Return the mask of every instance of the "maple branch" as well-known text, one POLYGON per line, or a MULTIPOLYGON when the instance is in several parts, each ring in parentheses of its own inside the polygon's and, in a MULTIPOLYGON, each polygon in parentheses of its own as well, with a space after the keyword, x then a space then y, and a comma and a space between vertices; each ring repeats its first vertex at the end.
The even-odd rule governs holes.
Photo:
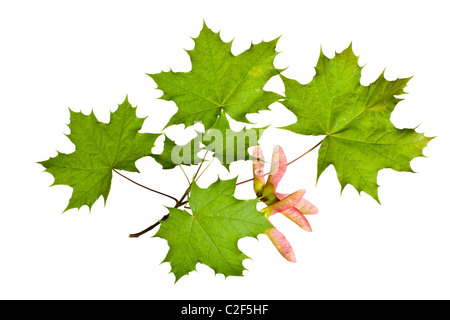
POLYGON ((188 182, 189 186, 191 183, 186 173, 181 164, 177 165, 179 166, 183 173, 185 177, 188 182))
MULTIPOLYGON (((310 149, 295 159, 286 164, 289 165, 293 163, 309 153, 316 148, 323 142, 325 138, 323 139, 310 149)), ((252 177, 251 179, 245 180, 236 184, 237 186, 254 180, 252 177)), ((270 172, 266 173, 265 172, 264 176, 268 175, 270 172)))
POLYGON ((178 200, 174 197, 159 191, 152 189, 141 184, 127 177, 116 170, 114 169, 112 169, 113 171, 122 177, 135 184, 141 187, 153 192, 167 197, 173 200, 178 203, 178 200))
MULTIPOLYGON (((196 179, 197 176, 200 171, 208 152, 206 152, 189 186, 179 200, 175 199, 174 197, 168 196, 177 202, 174 208, 180 207, 188 203, 188 201, 184 200, 191 190, 192 184, 196 179)), ((169 212, 159 220, 150 226, 143 230, 137 233, 128 235, 131 238, 135 238, 140 236, 150 231, 160 224, 160 222, 166 220, 169 216, 169 212)), ((323 142, 324 138, 321 141, 304 153, 295 159, 286 164, 289 165, 293 163, 309 153, 319 146, 323 142)), ((236 185, 243 184, 247 182, 253 181, 253 178, 237 183, 236 185)), ((149 190, 149 188, 141 185, 122 175, 124 177, 129 180, 149 190)), ((209 166, 209 164, 203 171, 198 178, 204 173, 209 166)), ((160 192, 150 189, 150 190, 160 193, 160 192)), ((118 172, 112 169, 120 175, 118 172)), ((268 175, 269 173, 264 174, 268 175)))
MULTIPOLYGON (((204 156, 189 186, 179 200, 173 197, 169 196, 170 197, 176 201, 174 208, 177 208, 182 206, 188 203, 188 201, 184 200, 189 193, 191 189, 192 185, 200 170, 208 153, 208 151, 207 151, 204 156)), ((136 238, 150 231, 160 224, 161 221, 166 220, 169 216, 170 213, 168 213, 159 220, 150 226, 143 230, 137 233, 132 234, 128 234, 130 238, 136 238)), ((128 178, 127 179, 129 180, 137 184, 137 183, 128 178)), ((149 189, 148 188, 141 185, 143 187, 147 189, 149 189)))

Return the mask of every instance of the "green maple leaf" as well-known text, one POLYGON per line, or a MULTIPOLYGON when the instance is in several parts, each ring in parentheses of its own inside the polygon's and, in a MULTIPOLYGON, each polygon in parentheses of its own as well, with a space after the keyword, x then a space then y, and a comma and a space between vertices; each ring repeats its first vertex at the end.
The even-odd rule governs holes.
POLYGON ((297 116, 297 122, 285 128, 296 133, 307 135, 326 135, 319 150, 317 179, 330 164, 334 165, 342 189, 348 184, 353 185, 358 192, 364 191, 379 202, 377 178, 378 171, 385 168, 391 168, 397 171, 413 172, 409 163, 414 157, 423 156, 422 150, 432 138, 426 137, 412 129, 398 129, 390 121, 391 114, 398 102, 403 100, 395 96, 402 95, 409 78, 388 81, 384 77, 384 73, 373 83, 368 86, 360 85, 361 68, 358 64, 358 58, 354 55, 351 46, 330 60, 321 52, 316 68, 316 75, 310 83, 303 85, 294 80, 281 76, 285 86, 286 99, 282 103, 297 116))
POLYGON ((277 53, 275 49, 278 39, 253 45, 247 50, 235 57, 231 52, 232 42, 225 43, 221 39, 219 33, 214 33, 204 24, 199 36, 194 39, 195 45, 194 50, 188 51, 192 64, 192 70, 188 72, 164 72, 149 75, 157 84, 159 89, 163 91, 162 99, 175 102, 178 108, 177 112, 171 119, 167 125, 182 124, 189 126, 201 121, 207 130, 214 124, 223 110, 235 120, 247 123, 246 114, 268 109, 270 105, 282 97, 274 92, 263 91, 263 87, 269 79, 280 72, 274 67, 273 62, 277 53))
POLYGON ((259 140, 265 129, 266 128, 261 128, 243 129, 239 131, 233 131, 230 127, 230 125, 225 113, 222 113, 212 128, 206 131, 202 136, 202 140, 205 145, 206 150, 214 152, 214 157, 216 157, 227 170, 229 170, 230 164, 235 161, 244 160, 250 160, 257 159, 249 155, 248 150, 251 147, 257 145, 259 140))
POLYGON ((73 194, 65 211, 74 208, 81 208, 84 204, 90 208, 99 197, 103 196, 105 203, 110 192, 113 169, 124 170, 132 172, 139 172, 134 163, 139 159, 151 154, 151 150, 158 135, 149 133, 138 133, 142 126, 145 118, 138 118, 135 110, 126 99, 110 117, 110 123, 106 124, 98 121, 93 113, 86 115, 70 110, 70 122, 69 126, 71 133, 67 136, 75 146, 75 150, 72 154, 58 153, 56 157, 40 162, 55 179, 53 185, 67 185, 73 188, 73 194))
POLYGON ((212 268, 215 272, 230 276, 242 276, 245 269, 242 264, 243 260, 249 257, 240 251, 237 245, 238 240, 246 236, 255 237, 273 227, 256 207, 258 199, 246 200, 239 200, 234 197, 234 193, 236 185, 236 179, 229 180, 219 180, 204 190, 193 183, 189 203, 192 210, 192 214, 184 210, 170 208, 169 218, 161 222, 161 226, 155 236, 166 239, 170 248, 163 262, 169 262, 177 281, 183 276, 196 269, 196 264, 200 262, 212 268))

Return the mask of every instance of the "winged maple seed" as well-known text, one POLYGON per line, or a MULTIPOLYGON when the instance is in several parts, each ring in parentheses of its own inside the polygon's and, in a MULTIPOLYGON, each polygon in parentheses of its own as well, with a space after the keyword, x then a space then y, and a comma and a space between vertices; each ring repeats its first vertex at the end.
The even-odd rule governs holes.
MULTIPOLYGON (((254 190, 256 194, 267 206, 262 211, 267 218, 277 213, 281 213, 294 222, 306 231, 311 232, 311 227, 305 215, 318 214, 318 209, 311 203, 303 198, 306 191, 301 189, 291 194, 280 193, 276 192, 279 183, 287 169, 287 161, 283 150, 280 146, 276 146, 273 151, 272 158, 271 167, 267 181, 265 183, 264 166, 264 156, 261 148, 258 144, 253 150, 253 156, 259 160, 253 160, 254 184, 254 190)), ((283 234, 275 228, 271 228, 265 232, 282 256, 287 260, 292 262, 296 262, 295 254, 290 244, 283 234)))

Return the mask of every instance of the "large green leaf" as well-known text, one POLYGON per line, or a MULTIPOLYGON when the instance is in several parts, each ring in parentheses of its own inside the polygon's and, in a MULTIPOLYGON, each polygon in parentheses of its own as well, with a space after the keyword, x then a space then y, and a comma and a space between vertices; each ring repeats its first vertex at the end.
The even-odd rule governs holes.
POLYGON ((159 89, 163 91, 162 99, 175 102, 178 108, 177 112, 171 119, 167 125, 182 124, 189 126, 201 121, 207 130, 214 124, 223 110, 235 120, 243 122, 248 122, 245 115, 267 109, 273 103, 282 97, 274 92, 264 92, 263 88, 267 81, 279 72, 272 64, 277 53, 275 49, 278 39, 253 45, 249 49, 234 57, 231 51, 232 42, 226 43, 221 40, 219 33, 214 33, 205 24, 198 37, 194 39, 196 48, 188 52, 192 63, 192 70, 188 72, 164 72, 149 75, 157 84, 159 89))
POLYGON ((395 96, 402 95, 409 78, 389 81, 384 78, 384 73, 373 83, 368 86, 360 85, 361 68, 358 64, 358 58, 354 55, 351 46, 330 60, 321 52, 316 68, 316 75, 310 83, 303 85, 294 80, 281 76, 285 86, 286 99, 282 103, 297 116, 297 122, 285 128, 296 133, 307 135, 324 135, 325 137, 319 151, 317 179, 331 163, 335 167, 342 189, 348 184, 353 185, 359 192, 364 191, 379 202, 377 178, 378 171, 385 168, 391 168, 398 171, 411 171, 410 162, 414 157, 423 156, 422 150, 432 138, 426 137, 412 129, 398 129, 390 121, 391 114, 397 104, 401 99, 395 96))
POLYGON ((264 215, 255 208, 259 199, 247 200, 239 200, 234 197, 236 185, 236 179, 229 180, 219 180, 203 190, 193 183, 189 203, 192 210, 192 214, 184 210, 169 208, 169 218, 161 222, 161 226, 155 236, 166 239, 170 248, 163 262, 169 262, 177 281, 183 276, 196 269, 196 264, 200 263, 210 266, 215 272, 230 276, 241 276, 245 269, 242 264, 243 260, 249 257, 240 251, 237 245, 238 240, 244 237, 255 237, 272 227, 264 215))
POLYGON ((73 188, 73 194, 65 211, 74 208, 81 208, 84 204, 91 208, 95 201, 102 195, 105 203, 111 187, 112 173, 113 169, 124 170, 132 172, 139 172, 135 165, 136 161, 142 157, 150 155, 158 134, 144 133, 138 133, 142 126, 145 119, 136 117, 136 111, 126 99, 111 116, 109 124, 99 122, 93 113, 86 115, 70 111, 70 122, 69 127, 71 131, 69 138, 75 145, 75 150, 72 154, 58 153, 56 157, 40 162, 55 179, 53 185, 67 185, 73 188))

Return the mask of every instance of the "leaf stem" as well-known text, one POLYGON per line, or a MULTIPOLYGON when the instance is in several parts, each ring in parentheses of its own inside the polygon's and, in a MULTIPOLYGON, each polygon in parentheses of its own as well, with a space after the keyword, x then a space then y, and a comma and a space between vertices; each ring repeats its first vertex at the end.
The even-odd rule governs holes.
MULTIPOLYGON (((177 208, 182 206, 188 203, 189 202, 185 199, 189 193, 191 189, 192 185, 200 170, 208 153, 208 151, 206 151, 206 152, 192 180, 192 181, 189 186, 179 200, 173 197, 169 196, 170 197, 176 201, 174 208, 177 208)), ((169 217, 169 213, 168 213, 159 220, 150 226, 143 230, 137 233, 132 234, 128 234, 130 238, 136 238, 150 231, 160 224, 161 221, 165 220, 169 217)), ((128 178, 127 179, 147 189, 150 189, 135 182, 128 178)))
POLYGON ((287 165, 289 165, 293 163, 299 159, 306 155, 316 148, 323 142, 325 138, 320 141, 313 147, 306 152, 301 155, 295 159, 289 162, 287 165))
MULTIPOLYGON (((317 143, 317 144, 307 151, 295 159, 286 164, 289 165, 293 163, 309 153, 319 146, 324 140, 323 138, 321 141, 317 143)), ((235 185, 240 185, 248 182, 253 181, 253 178, 252 178, 240 182, 235 185)), ((265 172, 264 176, 268 175, 270 172, 266 173, 265 172)))
POLYGON ((152 189, 141 184, 127 177, 116 170, 114 169, 112 169, 113 171, 122 177, 135 184, 141 187, 153 192, 167 197, 175 201, 176 202, 178 202, 178 200, 174 197, 159 191, 152 189))

